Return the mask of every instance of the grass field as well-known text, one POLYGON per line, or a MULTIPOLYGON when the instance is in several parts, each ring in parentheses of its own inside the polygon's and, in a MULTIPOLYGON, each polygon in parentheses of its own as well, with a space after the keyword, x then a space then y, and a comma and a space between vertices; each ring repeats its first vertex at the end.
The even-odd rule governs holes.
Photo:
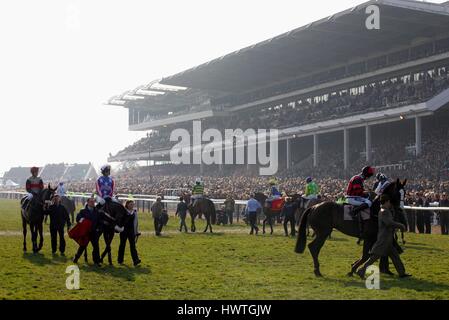
MULTIPOLYGON (((65 286, 66 278, 65 270, 70 264, 78 245, 66 236, 67 246, 66 257, 51 255, 49 234, 45 234, 44 247, 40 254, 23 253, 19 207, 16 201, 0 200, 0 298, 5 299, 449 299, 449 236, 406 234, 407 243, 402 257, 408 272, 414 275, 412 279, 400 279, 396 277, 381 276, 381 290, 368 290, 360 278, 348 278, 346 274, 350 265, 358 256, 361 250, 354 239, 334 231, 332 240, 327 241, 321 253, 321 268, 324 278, 316 278, 312 271, 312 260, 309 252, 299 256, 293 252, 295 239, 285 237, 280 226, 276 226, 275 235, 249 236, 246 225, 214 227, 215 234, 182 234, 176 231, 177 220, 172 217, 163 237, 154 237, 150 219, 147 213, 140 214, 140 229, 146 233, 138 241, 138 251, 143 262, 139 268, 132 267, 129 251, 125 252, 125 265, 95 267, 91 263, 87 265, 80 258, 81 290, 67 290, 65 286)), ((113 244, 114 263, 116 260, 118 243, 116 238, 113 244)), ((199 220, 198 226, 201 231, 204 224, 199 220)), ((28 236, 28 249, 32 245, 28 236)), ((100 249, 104 247, 102 240, 100 249)))

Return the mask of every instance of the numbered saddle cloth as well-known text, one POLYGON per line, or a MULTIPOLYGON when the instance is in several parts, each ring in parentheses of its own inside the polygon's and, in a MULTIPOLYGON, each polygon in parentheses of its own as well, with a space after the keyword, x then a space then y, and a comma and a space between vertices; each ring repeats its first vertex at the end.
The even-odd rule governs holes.
POLYGON ((92 227, 92 223, 89 219, 84 219, 82 222, 78 223, 70 230, 68 232, 69 237, 74 240, 81 246, 86 246, 89 242, 90 240, 89 235, 92 227))
MULTIPOLYGON (((354 218, 352 214, 352 210, 353 210, 355 206, 347 204, 344 204, 343 209, 344 207, 344 220, 354 220, 354 218)), ((362 220, 369 220, 370 218, 370 208, 367 208, 357 213, 361 215, 362 220)))

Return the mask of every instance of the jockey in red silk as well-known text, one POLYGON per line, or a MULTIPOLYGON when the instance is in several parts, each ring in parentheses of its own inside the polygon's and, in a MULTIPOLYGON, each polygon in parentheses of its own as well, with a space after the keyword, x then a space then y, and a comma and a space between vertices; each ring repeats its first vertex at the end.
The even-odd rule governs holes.
POLYGON ((43 190, 44 189, 44 185, 42 179, 38 176, 39 168, 35 167, 33 167, 30 169, 32 176, 27 179, 26 184, 26 191, 28 192, 27 199, 28 200, 32 200, 33 196, 39 194, 39 192, 43 190))
POLYGON ((112 199, 115 192, 115 184, 114 180, 110 177, 110 173, 111 169, 110 165, 104 165, 101 169, 102 176, 101 176, 97 179, 96 186, 96 192, 99 198, 98 201, 102 206, 105 202, 105 200, 112 199))
POLYGON ((352 177, 349 182, 348 186, 346 190, 346 199, 348 203, 357 206, 353 211, 353 215, 357 214, 358 212, 370 207, 371 207, 372 203, 367 192, 365 192, 364 185, 364 180, 368 179, 374 175, 375 169, 369 166, 363 168, 361 173, 352 177))

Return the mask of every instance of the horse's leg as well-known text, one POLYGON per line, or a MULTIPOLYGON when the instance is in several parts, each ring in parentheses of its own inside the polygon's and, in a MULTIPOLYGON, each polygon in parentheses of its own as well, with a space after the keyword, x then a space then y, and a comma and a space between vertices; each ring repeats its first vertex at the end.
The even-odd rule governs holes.
POLYGON ((273 221, 275 221, 275 219, 271 218, 268 220, 269 222, 270 227, 271 231, 270 233, 272 236, 273 232, 273 221))
POLYGON ((108 252, 107 253, 108 248, 107 243, 107 232, 104 232, 103 234, 103 238, 106 245, 106 246, 100 257, 100 262, 103 263, 104 258, 108 252))
POLYGON ((88 262, 88 258, 87 245, 84 250, 84 259, 87 264, 88 262))
POLYGON ((37 253, 37 228, 35 224, 34 223, 30 223, 31 237, 33 249, 33 253, 37 253))
POLYGON ((210 221, 210 216, 206 215, 203 216, 206 218, 206 229, 204 229, 203 233, 208 231, 206 230, 209 229, 210 221))
POLYGON ((109 265, 110 265, 114 264, 112 262, 112 255, 111 244, 114 237, 114 233, 112 233, 109 235, 108 242, 108 246, 107 244, 108 250, 108 259, 109 265))
POLYGON ((39 242, 38 251, 40 251, 42 249, 43 245, 44 238, 43 235, 43 225, 44 224, 40 223, 37 225, 37 229, 39 234, 39 242))
POLYGON ((320 271, 320 266, 318 258, 319 254, 320 251, 326 240, 328 236, 329 232, 322 232, 320 233, 316 232, 316 236, 315 238, 308 246, 312 256, 314 264, 314 273, 317 277, 321 277, 322 275, 320 271))
POLYGON ((369 258, 369 252, 373 244, 374 244, 373 241, 370 241, 365 239, 363 243, 362 257, 354 262, 351 266, 351 271, 346 275, 351 276, 352 276, 362 264, 364 264, 369 258))
POLYGON ((191 232, 195 232, 196 230, 195 221, 195 217, 192 213, 191 216, 191 232))
POLYGON ((27 225, 26 221, 22 215, 22 221, 23 235, 24 239, 23 237, 23 251, 25 252, 27 251, 26 242, 27 229, 27 225))
POLYGON ((263 225, 262 231, 263 229, 263 234, 265 234, 265 227, 267 220, 267 216, 263 221, 262 223, 263 225))

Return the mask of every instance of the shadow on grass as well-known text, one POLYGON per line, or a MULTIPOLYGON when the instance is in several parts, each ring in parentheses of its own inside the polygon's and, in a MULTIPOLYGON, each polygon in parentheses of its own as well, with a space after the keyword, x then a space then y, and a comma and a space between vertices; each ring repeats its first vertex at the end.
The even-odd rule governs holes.
POLYGON ((106 276, 110 276, 123 279, 129 281, 135 281, 135 276, 139 274, 151 274, 151 269, 147 267, 134 267, 126 265, 120 266, 110 265, 106 265, 99 267, 95 265, 84 265, 79 268, 83 272, 92 272, 106 276))
POLYGON ((46 257, 41 253, 30 253, 27 252, 23 253, 23 258, 24 258, 32 263, 36 265, 42 266, 50 264, 54 263, 53 262, 52 260, 46 257))
POLYGON ((418 250, 435 251, 446 251, 444 250, 439 248, 426 246, 420 245, 411 245, 407 244, 403 246, 405 250, 410 249, 418 250))

